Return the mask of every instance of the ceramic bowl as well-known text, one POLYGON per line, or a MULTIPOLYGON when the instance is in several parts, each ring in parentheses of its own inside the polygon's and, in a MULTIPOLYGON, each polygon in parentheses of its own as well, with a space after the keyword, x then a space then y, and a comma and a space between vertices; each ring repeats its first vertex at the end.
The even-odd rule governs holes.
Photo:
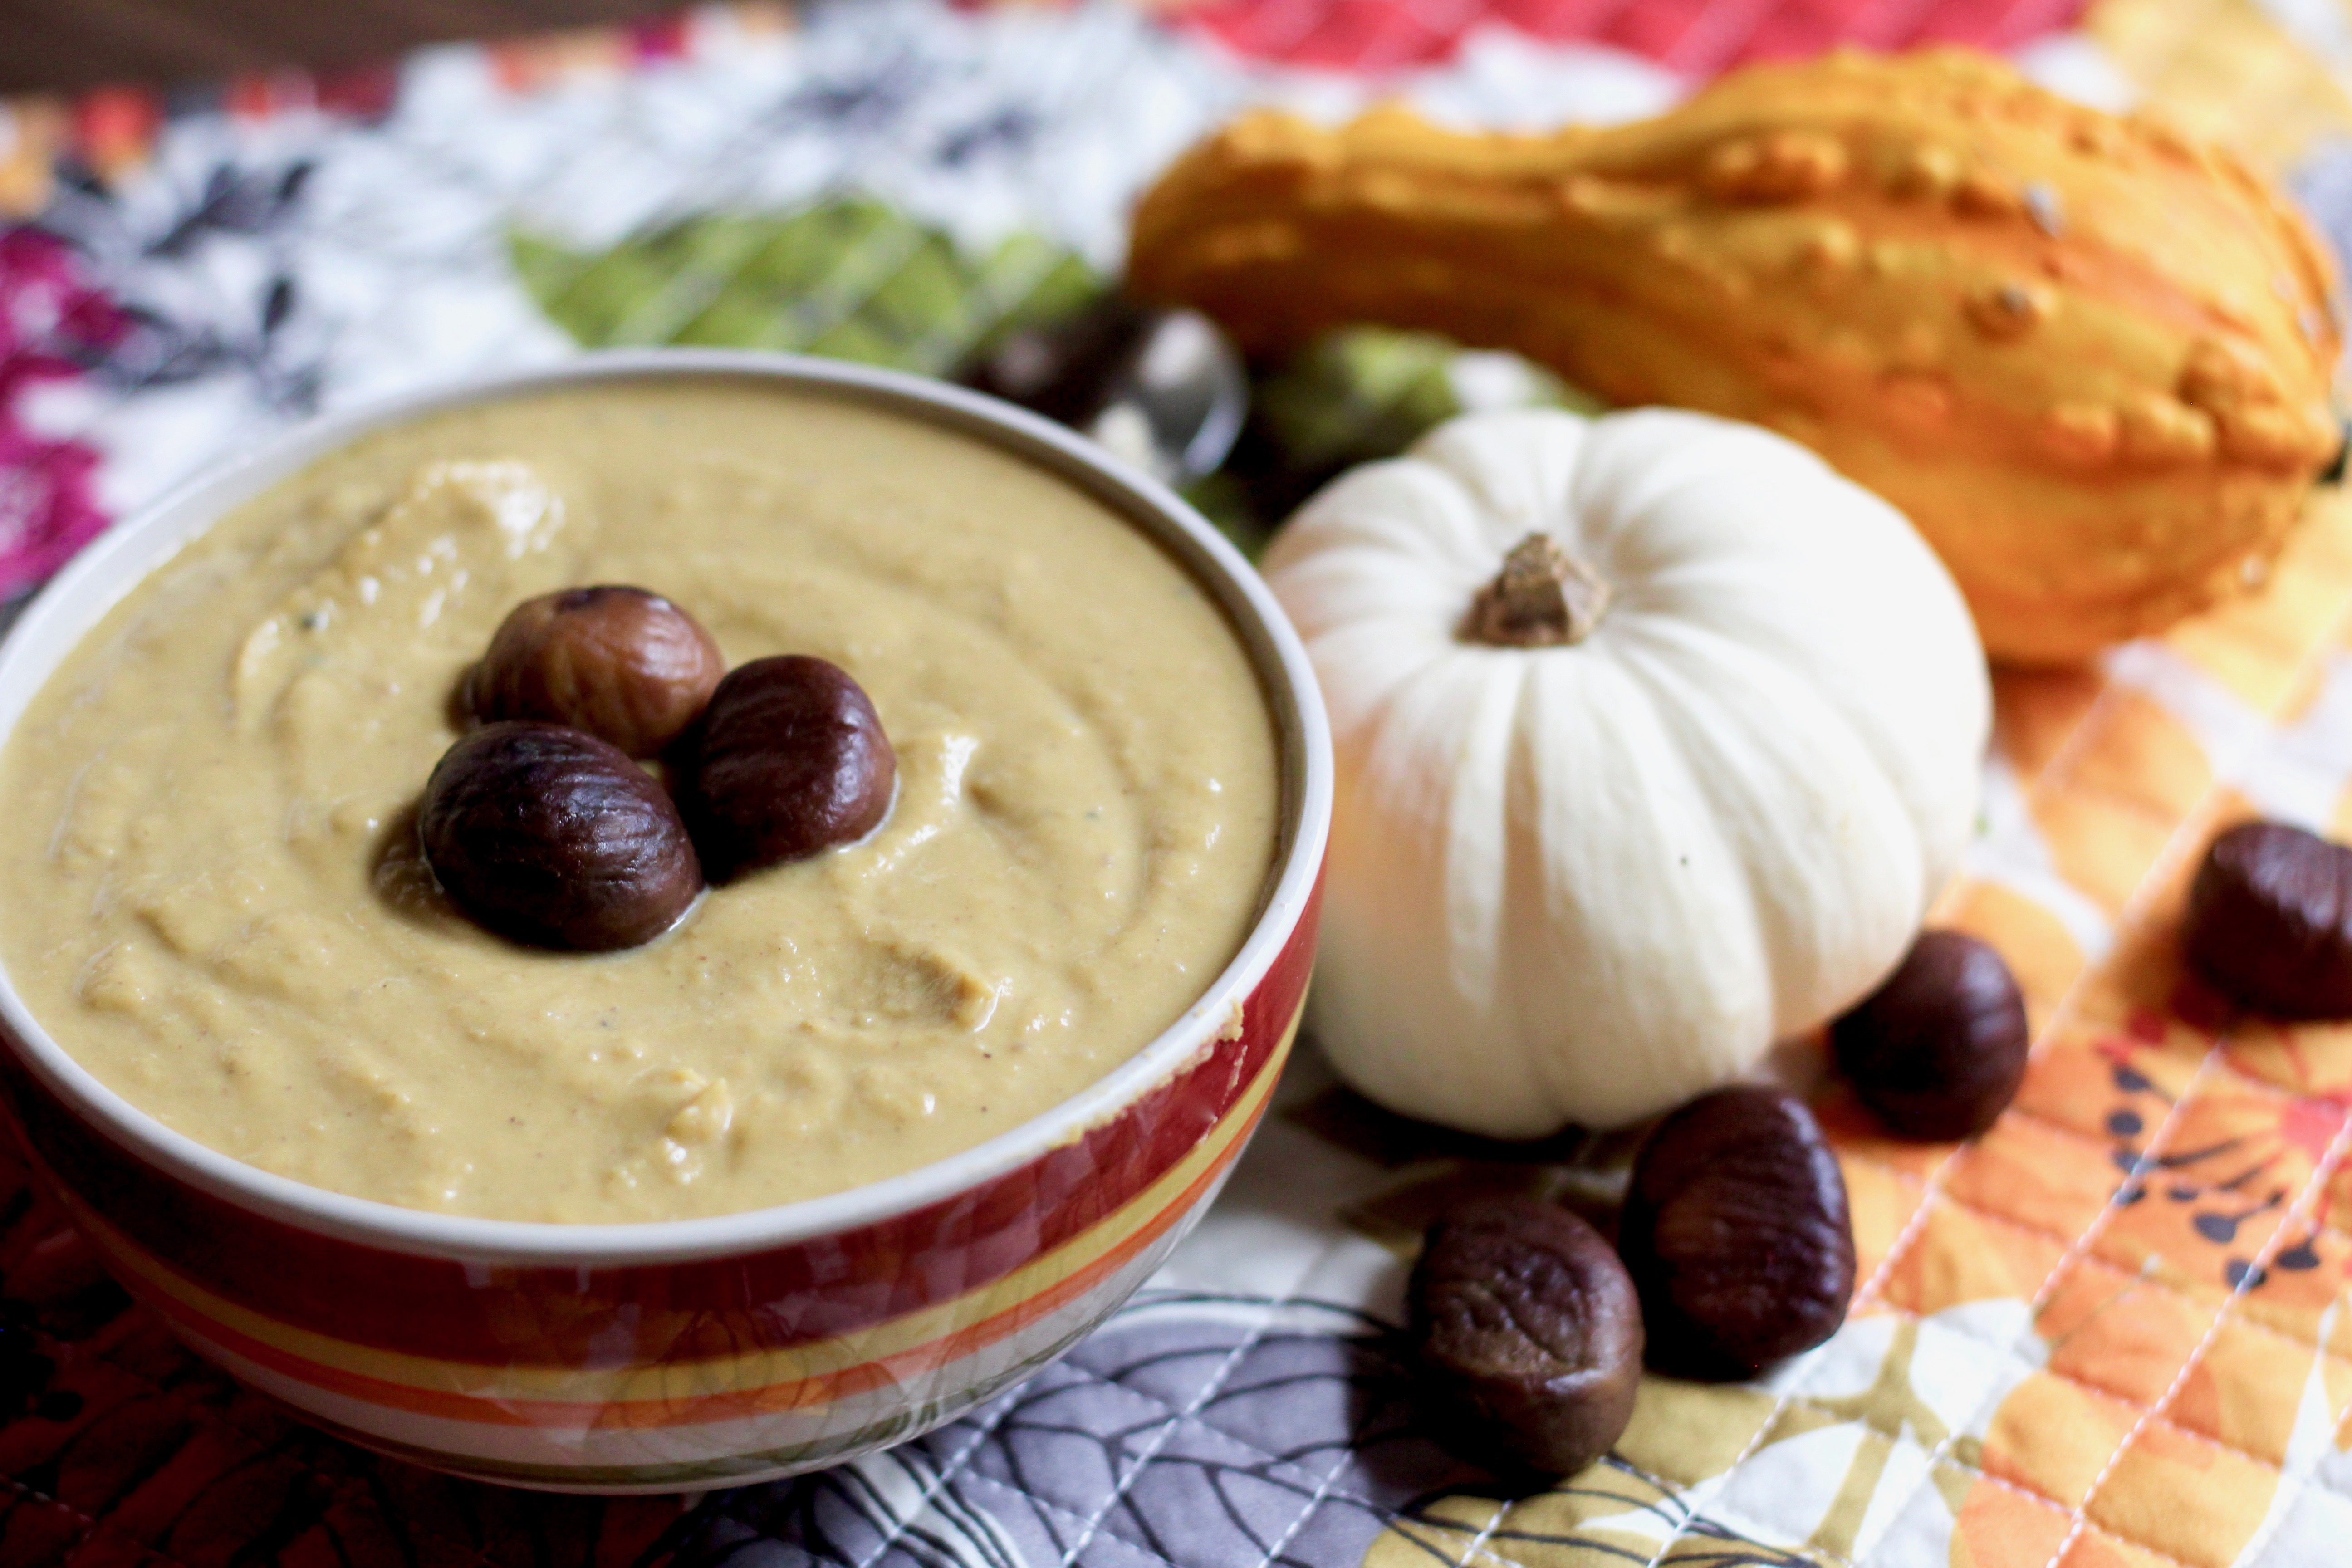
POLYGON ((1124 1065, 1047 1114, 958 1155, 873 1185, 763 1211, 673 1222, 593 1226, 506 1222, 411 1211, 306 1186, 213 1152, 135 1109, 61 1052, 0 974, 0 1093, 38 1170, 125 1284, 199 1352, 310 1421, 373 1448, 448 1471, 523 1486, 581 1490, 662 1490, 740 1482, 826 1465, 924 1432, 1035 1370, 1098 1324, 1154 1269, 1215 1194, 1265 1109, 1295 1032, 1310 966, 1333 783, 1328 731, 1306 655, 1265 587, 1238 553, 1176 497, 1062 429, 993 400, 910 376, 782 355, 663 352, 586 357, 555 369, 427 391, 310 424, 194 481, 105 536, 52 584, 0 646, 0 737, 83 634, 149 571, 226 511, 359 434, 423 414, 530 391, 626 378, 730 375, 858 399, 987 439, 1086 489, 1179 559, 1223 606, 1255 663, 1279 738, 1283 802, 1278 857, 1245 944, 1179 1022, 1124 1065))

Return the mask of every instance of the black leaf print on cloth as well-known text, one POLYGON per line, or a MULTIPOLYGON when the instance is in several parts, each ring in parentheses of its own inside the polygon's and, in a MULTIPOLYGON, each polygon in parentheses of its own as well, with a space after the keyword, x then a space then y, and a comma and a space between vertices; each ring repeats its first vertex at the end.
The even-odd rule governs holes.
POLYGON ((297 251, 315 163, 305 155, 241 163, 223 159, 192 180, 159 177, 137 197, 91 183, 66 183, 42 215, 40 231, 68 247, 106 286, 121 316, 125 329, 89 368, 116 398, 226 376, 244 379, 257 405, 289 418, 315 412, 325 373, 325 344, 304 323, 297 251))

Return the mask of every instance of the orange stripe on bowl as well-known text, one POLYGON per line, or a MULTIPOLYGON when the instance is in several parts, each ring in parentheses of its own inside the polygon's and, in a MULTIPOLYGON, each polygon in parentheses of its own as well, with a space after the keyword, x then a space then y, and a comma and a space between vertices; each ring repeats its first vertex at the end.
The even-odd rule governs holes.
POLYGON ((488 1367, 413 1357, 339 1342, 226 1303, 159 1264, 80 1204, 72 1204, 76 1219, 119 1268, 147 1288, 140 1293, 185 1331, 287 1377, 349 1397, 415 1413, 506 1426, 656 1426, 828 1403, 945 1363, 1003 1339, 1085 1292, 1163 1234, 1234 1159, 1263 1114, 1297 1028, 1296 1014, 1244 1096, 1192 1153, 1123 1207, 1055 1251, 969 1295, 835 1342, 616 1371, 488 1367), (739 1381, 749 1375, 765 1380, 753 1386, 691 1395, 632 1396, 627 1385, 689 1374, 700 1369, 739 1381), (777 1376, 776 1372, 830 1352, 866 1358, 823 1373, 777 1376), (601 1377, 614 1384, 608 1394, 583 1399, 551 1399, 536 1391, 601 1377), (1008 1303, 951 1331, 945 1325, 992 1299, 1008 1303), (913 1341, 906 1348, 873 1356, 873 1342, 904 1335, 913 1341), (467 1392, 468 1383, 519 1384, 508 1392, 467 1392))
MULTIPOLYGON (((264 1368, 345 1397, 419 1415, 508 1426, 588 1428, 653 1428, 822 1405, 899 1381, 906 1375, 937 1368, 1003 1339, 1087 1291, 1165 1232, 1238 1153, 1238 1138, 1172 1202, 1162 1206, 1109 1250, 1053 1286, 994 1315, 905 1352, 828 1373, 754 1388, 688 1396, 575 1401, 475 1396, 396 1383, 309 1360, 242 1333, 169 1299, 155 1303, 167 1317, 190 1332, 264 1368)), ((1263 1110, 1263 1104, 1248 1119, 1252 1128, 1263 1110)))

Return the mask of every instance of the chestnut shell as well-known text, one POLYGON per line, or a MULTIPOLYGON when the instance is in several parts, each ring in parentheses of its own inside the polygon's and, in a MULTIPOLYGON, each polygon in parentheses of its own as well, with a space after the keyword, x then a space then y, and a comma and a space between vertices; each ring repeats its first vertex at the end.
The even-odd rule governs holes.
POLYGON ((1409 1322, 1418 1363, 1420 1405, 1443 1441, 1465 1458, 1504 1472, 1521 1469, 1564 1475, 1581 1470, 1610 1450, 1631 1420, 1642 1367, 1643 1337, 1641 1306, 1626 1271, 1607 1241, 1582 1218, 1557 1205, 1525 1195, 1477 1200, 1454 1209, 1433 1224, 1408 1286, 1409 1322))
POLYGON ((1892 1131, 1906 1138, 1943 1142, 1970 1137, 1989 1128, 2013 1098, 2025 1071, 2031 1033, 2023 997, 2005 961, 1992 946, 1962 931, 1926 931, 1885 984, 1832 1026, 1830 1037, 1834 1058, 1858 1096, 1892 1131))
POLYGON ((575 951, 606 951, 636 945, 669 928, 689 907, 704 884, 697 854, 676 808, 659 784, 616 747, 577 729, 549 723, 506 721, 477 730, 453 744, 428 778, 419 813, 420 845, 439 885, 462 911, 489 931, 522 944, 575 951))
POLYGON ((793 861, 861 837, 878 825, 889 808, 896 774, 895 753, 868 696, 845 670, 819 658, 793 655, 756 659, 739 667, 723 679, 682 749, 680 806, 712 880, 720 882, 768 866, 793 861))
POLYGON ((642 588, 610 584, 567 589, 532 598, 516 606, 498 627, 485 656, 468 676, 467 696, 475 716, 486 721, 536 720, 586 730, 636 758, 656 755, 697 719, 724 674, 723 656, 709 632, 673 602, 642 588))
POLYGON ((2291 1020, 2352 1018, 2352 850, 2288 824, 2257 820, 2233 826, 2215 837, 2191 884, 2182 931, 2183 952, 2191 965, 2233 1001, 2255 1011, 2291 1020))
POLYGON ((1743 1378, 1827 1339, 1844 1320, 1854 1283, 1855 1259, 1847 1194, 1839 1166, 1809 1108, 1790 1093, 1761 1086, 1736 1085, 1699 1097, 1663 1120, 1635 1158, 1617 1244, 1643 1305, 1649 1365, 1675 1375, 1709 1379, 1743 1378))

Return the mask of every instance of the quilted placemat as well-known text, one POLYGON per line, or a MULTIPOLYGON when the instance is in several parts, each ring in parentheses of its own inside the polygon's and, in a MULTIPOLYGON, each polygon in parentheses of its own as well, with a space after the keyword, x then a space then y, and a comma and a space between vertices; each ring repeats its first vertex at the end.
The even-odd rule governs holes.
MULTIPOLYGON (((2255 810, 2352 836, 2352 503, 2329 491, 2261 595, 2074 673, 2002 677, 1982 833, 1940 916, 2000 943, 2030 993, 2036 1046, 2024 1092, 1991 1132, 1964 1147, 1889 1143, 1832 1088, 1821 1100, 1843 1157, 1864 1268, 1853 1319, 1829 1344, 1749 1386, 1647 1382, 1632 1428, 1606 1462, 1547 1491, 1513 1497, 1416 1433, 1394 1331, 1404 1265, 1427 1218, 1468 1192, 1587 1189, 1622 1162, 1620 1140, 1498 1149, 1398 1121, 1349 1096, 1306 1053, 1223 1200, 1137 1302, 1064 1361, 971 1416, 897 1450, 802 1479, 695 1497, 594 1500, 506 1492, 384 1462, 298 1426, 188 1355, 109 1280, 71 1227, 0 1157, 0 1564, 811 1564, 866 1568, 1364 1568, 1820 1563, 1867 1568, 2325 1564, 2352 1560, 2352 1029, 2242 1021, 2179 972, 2173 937, 2185 875, 2216 826, 2255 810)), ((202 461, 310 413, 433 378, 630 342, 803 348, 950 374, 995 332, 1072 309, 1117 276, 1124 205, 1174 151, 1245 102, 1277 100, 1328 115, 1397 92, 1451 120, 1520 126, 1649 113, 1727 64, 1849 38, 1882 47, 1950 38, 2008 50, 2053 87, 2117 108, 2144 100, 2246 142, 2286 174, 2340 249, 2352 236, 2352 14, 2327 0, 1280 0, 987 8, 871 1, 710 10, 624 32, 430 51, 381 70, 253 79, 169 95, 126 89, 0 108, 0 596, 23 594, 102 528, 202 461)), ((1362 332, 1262 382, 1252 435, 1199 499, 1246 542, 1333 464, 1388 450, 1461 406, 1561 392, 1433 340, 1362 332)))

